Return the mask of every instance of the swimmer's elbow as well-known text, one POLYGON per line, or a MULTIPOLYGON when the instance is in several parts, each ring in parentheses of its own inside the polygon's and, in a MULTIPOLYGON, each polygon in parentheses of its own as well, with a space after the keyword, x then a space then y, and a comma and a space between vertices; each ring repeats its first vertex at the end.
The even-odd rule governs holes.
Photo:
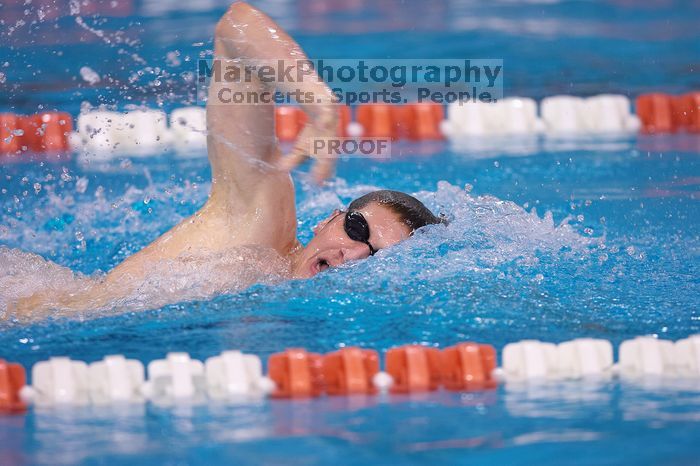
POLYGON ((257 10, 246 2, 237 1, 232 4, 227 11, 218 22, 215 28, 215 38, 226 38, 231 36, 231 32, 234 31, 240 33, 246 25, 250 23, 254 14, 257 10))
POLYGON ((236 1, 230 5, 228 10, 230 14, 237 15, 241 15, 248 14, 257 10, 252 6, 246 2, 242 1, 236 1))

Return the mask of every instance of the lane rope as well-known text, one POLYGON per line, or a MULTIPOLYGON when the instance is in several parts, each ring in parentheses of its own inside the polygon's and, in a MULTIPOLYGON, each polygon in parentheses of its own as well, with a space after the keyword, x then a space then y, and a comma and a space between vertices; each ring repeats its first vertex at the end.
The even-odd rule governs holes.
MULTIPOLYGON (((634 114, 629 98, 623 95, 603 94, 586 98, 563 95, 546 97, 538 104, 533 98, 509 97, 494 103, 451 103, 446 106, 434 103, 382 104, 361 104, 354 108, 338 104, 338 136, 354 138, 387 138, 393 140, 423 141, 447 139, 456 140, 495 135, 524 136, 542 135, 559 137, 589 135, 661 134, 683 132, 700 134, 700 92, 691 92, 678 96, 660 93, 642 94, 636 98, 634 114)), ((105 159, 126 154, 136 157, 153 155, 172 150, 182 156, 203 156, 206 145, 206 113, 204 107, 183 107, 172 111, 169 116, 161 110, 145 109, 119 112, 97 109, 80 113, 75 122, 66 112, 45 112, 28 116, 0 112, 0 160, 7 160, 9 155, 64 152, 72 150, 105 159)), ((275 109, 276 135, 281 142, 294 141, 307 121, 307 116, 299 107, 278 105, 275 109)))
POLYGON ((168 353, 165 358, 152 361, 146 367, 139 361, 119 355, 111 355, 91 364, 66 357, 54 357, 37 363, 31 368, 32 386, 27 385, 25 369, 21 365, 0 359, 0 413, 23 413, 31 403, 40 406, 76 406, 151 402, 164 405, 210 400, 238 402, 266 397, 294 399, 333 396, 422 393, 441 389, 462 392, 493 390, 500 384, 522 385, 566 381, 610 381, 616 378, 637 381, 653 378, 690 380, 700 390, 700 333, 675 342, 647 336, 623 341, 618 350, 618 362, 614 363, 612 343, 604 339, 581 338, 557 344, 527 339, 503 347, 501 366, 497 367, 496 349, 491 345, 465 342, 443 349, 418 345, 405 345, 389 349, 384 355, 384 370, 380 370, 380 355, 374 350, 348 346, 326 354, 312 353, 298 347, 271 355, 267 361, 268 373, 264 376, 261 359, 257 356, 236 351, 225 351, 202 362, 183 352, 168 353))

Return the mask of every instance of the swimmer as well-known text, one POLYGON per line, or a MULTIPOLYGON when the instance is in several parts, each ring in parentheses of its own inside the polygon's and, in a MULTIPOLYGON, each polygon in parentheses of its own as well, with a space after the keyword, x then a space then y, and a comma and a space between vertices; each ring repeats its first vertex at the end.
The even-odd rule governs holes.
MULTIPOLYGON (((309 118, 290 155, 282 156, 277 145, 274 128, 274 107, 270 105, 216 104, 221 86, 237 86, 241 92, 270 92, 270 85, 259 81, 230 83, 211 82, 207 107, 208 151, 212 174, 212 186, 208 200, 195 214, 184 220, 140 251, 129 257, 100 279, 76 279, 76 286, 62 291, 44 290, 18 300, 9 310, 17 317, 34 318, 49 314, 68 315, 73 312, 100 309, 114 309, 119 306, 155 308, 184 299, 173 283, 157 286, 158 277, 189 270, 188 287, 206 288, 206 293, 194 293, 195 298, 229 290, 242 289, 260 281, 264 275, 277 273, 285 278, 309 278, 329 268, 366 258, 405 239, 425 225, 440 223, 440 219, 415 198, 400 192, 385 190, 372 192, 355 200, 343 211, 336 211, 315 227, 313 237, 305 247, 296 238, 297 223, 293 183, 289 172, 306 160, 312 138, 336 136, 337 114, 332 92, 321 79, 315 76, 300 83, 279 82, 274 85, 277 90, 301 96, 308 92, 316 96, 314 104, 298 102, 309 118), (201 282, 198 272, 209 261, 220 261, 208 278, 222 283, 201 282), (236 280, 236 286, 226 286, 236 280)), ((263 59, 275 64, 281 58, 293 66, 305 56, 299 45, 265 14, 243 2, 235 2, 216 25, 214 56, 225 64, 240 67, 263 59)), ((333 174, 335 159, 317 159, 311 173, 319 183, 333 174)))

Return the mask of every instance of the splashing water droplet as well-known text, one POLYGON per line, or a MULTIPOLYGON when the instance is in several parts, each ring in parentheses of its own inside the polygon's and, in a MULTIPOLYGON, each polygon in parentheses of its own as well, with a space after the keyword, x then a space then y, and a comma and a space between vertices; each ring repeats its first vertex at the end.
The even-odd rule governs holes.
POLYGON ((75 188, 78 193, 83 194, 87 189, 89 181, 87 178, 83 177, 79 177, 76 181, 76 183, 75 188))
POLYGON ((94 70, 86 66, 80 67, 80 74, 84 81, 92 85, 93 85, 101 81, 100 77, 94 70))

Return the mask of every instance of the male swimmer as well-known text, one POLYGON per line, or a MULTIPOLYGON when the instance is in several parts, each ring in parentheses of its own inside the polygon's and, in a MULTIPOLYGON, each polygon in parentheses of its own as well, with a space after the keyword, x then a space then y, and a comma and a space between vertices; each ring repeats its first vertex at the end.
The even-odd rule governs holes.
MULTIPOLYGON (((99 280, 80 280, 80 286, 64 292, 44 291, 18 301, 14 308, 16 316, 38 317, 50 312, 113 308, 128 301, 127 297, 148 293, 157 281, 153 275, 167 274, 198 260, 219 260, 226 256, 245 257, 245 263, 227 262, 229 268, 221 268, 216 279, 246 281, 239 286, 250 286, 256 281, 255 274, 241 274, 239 268, 264 273, 273 273, 273 264, 284 263, 282 275, 288 278, 308 278, 331 267, 366 258, 407 238, 418 228, 441 221, 419 201, 404 193, 385 190, 370 193, 353 201, 345 211, 336 211, 315 227, 313 239, 304 247, 296 238, 297 222, 293 184, 289 171, 305 161, 311 138, 336 136, 337 120, 331 90, 317 76, 302 83, 275 83, 276 90, 310 92, 316 97, 314 104, 299 103, 309 118, 290 156, 282 157, 278 148, 274 128, 274 109, 272 105, 216 105, 217 94, 223 83, 211 82, 207 107, 208 151, 212 174, 212 186, 208 201, 192 216, 184 220, 143 249, 125 260, 99 280)), ((243 2, 235 2, 216 25, 214 57, 239 67, 254 61, 285 59, 287 64, 306 58, 299 45, 265 14, 243 2)), ((155 296, 141 307, 154 308, 183 299, 169 286, 151 295, 155 296)), ((335 160, 327 158, 317 160, 311 172, 319 182, 332 174, 335 160)), ((269 84, 254 80, 232 84, 247 92, 270 92, 269 84)), ((218 292, 217 286, 202 282, 203 286, 218 292)))

